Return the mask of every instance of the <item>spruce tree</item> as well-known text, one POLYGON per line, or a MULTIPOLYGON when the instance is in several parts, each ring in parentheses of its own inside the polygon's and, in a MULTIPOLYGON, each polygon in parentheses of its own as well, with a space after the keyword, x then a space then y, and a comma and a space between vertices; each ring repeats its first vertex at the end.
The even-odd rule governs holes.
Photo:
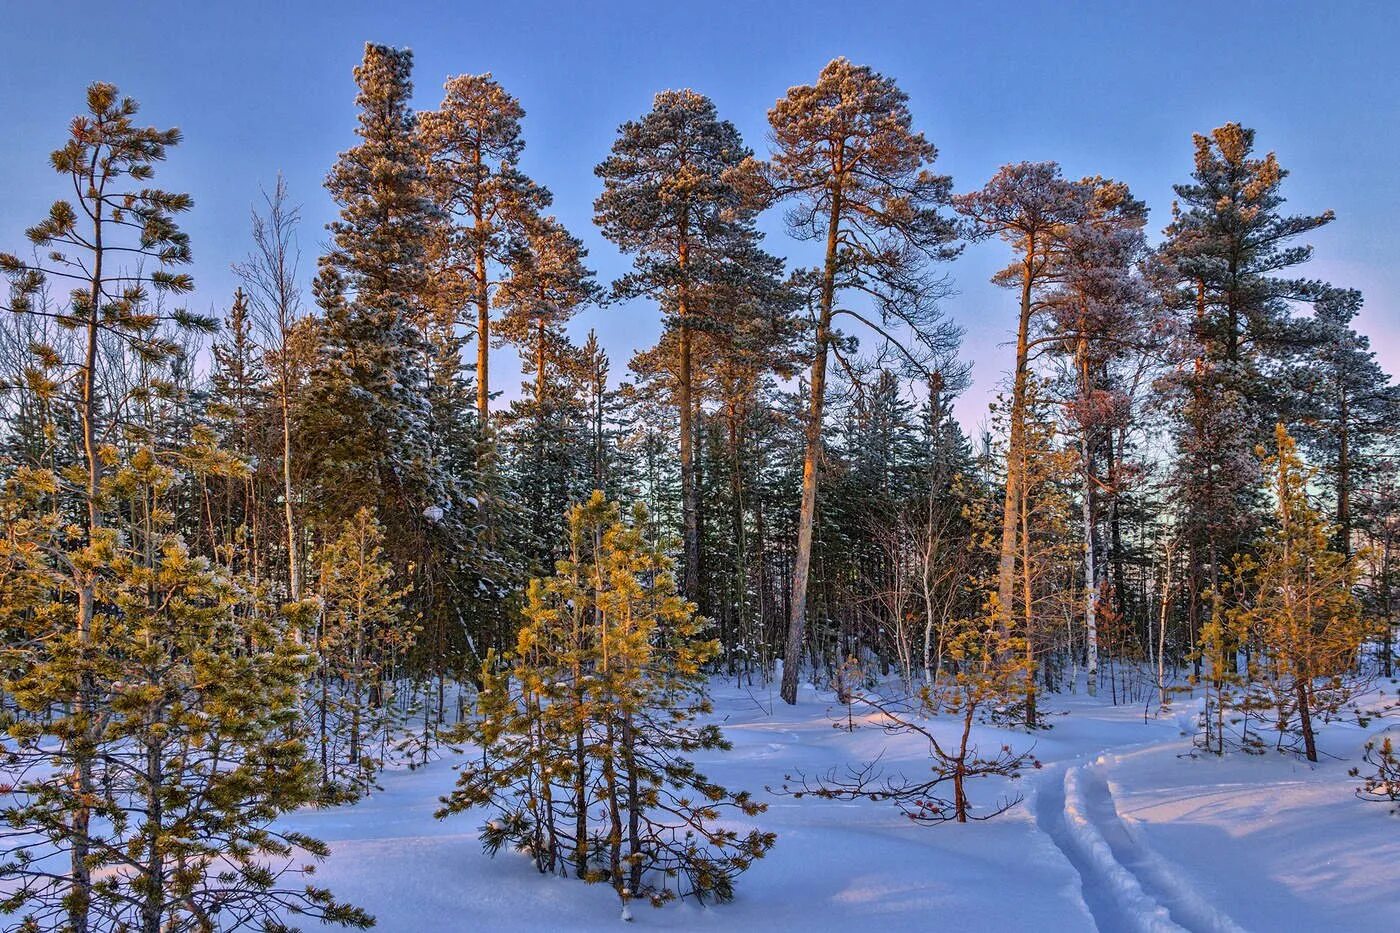
POLYGON ((265 425, 264 416, 268 379, 262 353, 255 342, 247 295, 240 289, 236 291, 223 330, 211 347, 213 367, 209 380, 208 402, 202 420, 207 424, 193 430, 192 441, 197 444, 211 431, 208 441, 240 462, 245 468, 236 472, 223 469, 217 458, 212 458, 220 476, 201 476, 199 509, 208 525, 209 544, 219 559, 231 567, 236 560, 258 580, 267 572, 260 538, 265 522, 258 465, 265 425))
POLYGON ((1357 290, 1328 288, 1314 305, 1315 351, 1311 358, 1289 374, 1304 402, 1298 434, 1317 453, 1319 466, 1329 482, 1337 532, 1336 547, 1344 555, 1352 554, 1356 520, 1354 502, 1358 490, 1373 484, 1385 438, 1394 436, 1400 411, 1400 390, 1376 361, 1368 340, 1351 326, 1362 305, 1362 296, 1357 290))
POLYGON ((340 208, 340 219, 332 223, 333 248, 322 258, 315 291, 325 314, 318 332, 320 350, 298 413, 312 488, 307 493, 322 538, 337 536, 340 524, 370 507, 384 528, 387 555, 409 594, 409 615, 421 620, 423 636, 415 656, 419 670, 442 679, 475 667, 476 636, 493 631, 510 576, 496 539, 481 532, 488 496, 481 478, 490 471, 464 406, 466 393, 453 319, 441 318, 426 266, 430 247, 441 235, 445 217, 436 200, 415 115, 410 107, 412 54, 408 51, 370 44, 357 70, 360 144, 343 153, 325 182, 340 208))
POLYGON ((1394 677, 1396 608, 1396 598, 1400 590, 1400 458, 1395 457, 1393 446, 1390 455, 1379 457, 1370 483, 1357 498, 1356 525, 1363 530, 1365 578, 1368 584, 1367 607, 1377 619, 1379 642, 1377 646, 1380 674, 1387 678, 1394 677))
POLYGON ((513 245, 508 263, 510 275, 496 293, 496 303, 505 309, 498 326, 499 336, 519 349, 526 372, 533 370, 534 380, 526 386, 529 396, 512 407, 509 419, 517 449, 522 499, 529 510, 528 528, 539 537, 533 548, 540 573, 550 567, 563 531, 559 524, 569 504, 592 490, 591 477, 580 482, 585 444, 583 422, 587 417, 574 390, 578 382, 576 353, 563 328, 577 312, 600 296, 591 271, 583 264, 588 251, 553 218, 540 218, 529 222, 524 235, 513 245))
POLYGON ((343 153, 325 183, 342 212, 330 226, 333 248, 321 259, 316 293, 325 313, 320 335, 321 350, 304 405, 316 416, 304 428, 315 445, 322 514, 333 523, 354 514, 356 503, 372 503, 405 534, 423 508, 443 499, 429 454, 423 339, 414 325, 425 286, 424 252, 435 214, 414 134, 415 118, 410 108, 412 55, 408 51, 367 44, 363 63, 356 67, 361 144, 343 153))
POLYGON ((611 365, 606 351, 601 345, 594 330, 590 330, 585 341, 576 354, 574 366, 576 377, 580 385, 583 406, 586 411, 588 450, 586 474, 592 489, 600 490, 610 497, 612 486, 619 481, 616 468, 619 455, 616 449, 622 420, 620 393, 609 385, 611 365))

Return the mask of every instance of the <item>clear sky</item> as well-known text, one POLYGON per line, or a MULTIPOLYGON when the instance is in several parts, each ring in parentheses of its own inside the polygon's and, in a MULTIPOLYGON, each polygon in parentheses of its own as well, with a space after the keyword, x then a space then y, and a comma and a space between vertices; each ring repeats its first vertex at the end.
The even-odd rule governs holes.
MULTIPOLYGON (((249 206, 281 170, 303 211, 304 269, 310 273, 334 209, 319 183, 338 152, 354 143, 353 68, 367 39, 414 49, 417 107, 435 107, 446 75, 491 71, 526 108, 524 169, 555 192, 555 213, 586 241, 603 282, 628 266, 590 223, 598 183, 591 170, 606 154, 619 123, 645 112, 657 90, 686 86, 708 94, 760 154, 766 152, 765 113, 788 86, 811 81, 826 61, 841 54, 891 75, 909 93, 917 125, 942 151, 937 164, 962 192, 979 186, 1005 161, 1055 159, 1069 175, 1099 174, 1124 179, 1151 207, 1154 233, 1168 221, 1173 183, 1185 180, 1191 165, 1191 135, 1234 119, 1257 129, 1260 149, 1273 149, 1292 176, 1284 183, 1291 210, 1336 210, 1338 221, 1312 236, 1317 255, 1305 274, 1364 290, 1368 304, 1360 321, 1391 373, 1400 370, 1400 4, 1351 2, 891 2, 501 2, 115 2, 0 0, 0 249, 24 249, 22 231, 65 191, 46 163, 92 80, 109 80, 141 101, 146 122, 182 128, 186 138, 157 176, 161 185, 193 194, 197 205, 185 222, 195 249, 196 311, 225 305, 234 283, 228 264, 246 255, 249 206)), ((968 330, 964 353, 975 362, 975 385, 959 412, 969 427, 979 422, 1005 367, 1014 296, 986 284, 1005 248, 989 243, 971 250, 950 267, 958 292, 945 307, 968 330)), ((659 328, 654 308, 638 303, 582 314, 577 330, 596 325, 621 373, 632 349, 652 343, 659 328)), ((770 248, 801 262, 809 255, 786 239, 776 216, 766 219, 770 248)), ((499 352, 494 386, 514 394, 518 371, 509 350, 499 352)))

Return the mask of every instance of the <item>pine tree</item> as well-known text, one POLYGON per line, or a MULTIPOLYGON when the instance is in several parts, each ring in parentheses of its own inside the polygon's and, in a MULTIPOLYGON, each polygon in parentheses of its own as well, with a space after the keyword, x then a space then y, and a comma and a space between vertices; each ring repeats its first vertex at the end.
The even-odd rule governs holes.
POLYGON ((1038 308, 1037 292, 1051 282, 1056 268, 1050 259, 1067 230, 1084 219, 1087 208, 1086 188, 1064 179, 1057 164, 1051 162, 1023 163, 1004 165, 982 189, 953 199, 958 211, 970 219, 972 238, 998 237, 1007 242, 1020 257, 993 277, 994 283, 1019 290, 1020 302, 1009 414, 1009 426, 998 569, 998 599, 1009 619, 1015 608, 1016 545, 1019 526, 1024 523, 1025 480, 1024 476, 1026 420, 1033 377, 1030 367, 1033 319, 1038 308))
POLYGON ((1310 258, 1312 248, 1294 243, 1295 239, 1330 222, 1334 214, 1283 215, 1281 185, 1287 174, 1272 152, 1260 158, 1253 155, 1255 131, 1230 122, 1206 135, 1196 135, 1193 181, 1175 186, 1177 198, 1162 255, 1176 279, 1167 296, 1182 317, 1187 343, 1182 355, 1194 362, 1171 382, 1176 394, 1179 486, 1189 573, 1189 613, 1196 618, 1207 589, 1223 599, 1220 577, 1227 557, 1244 549, 1258 526, 1260 506, 1256 493, 1259 470, 1253 449, 1265 444, 1276 420, 1287 421, 1296 402, 1288 397, 1284 370, 1294 357, 1307 349, 1313 335, 1289 315, 1291 303, 1318 300, 1322 286, 1314 281, 1282 278, 1280 274, 1310 258))
POLYGON ((488 426, 490 397, 489 352, 491 341, 491 311, 495 270, 507 263, 513 238, 551 199, 549 192, 529 179, 517 168, 524 145, 520 125, 525 110, 489 74, 459 75, 447 80, 441 108, 423 114, 417 131, 428 167, 434 199, 454 222, 446 233, 440 257, 444 272, 465 277, 467 298, 475 308, 477 417, 483 430, 488 426))
POLYGON ((1358 689, 1353 669, 1359 647, 1371 633, 1354 594, 1358 565, 1330 547, 1335 533, 1309 500, 1307 486, 1311 475, 1296 452, 1296 444, 1281 423, 1275 428, 1275 452, 1262 460, 1273 501, 1273 520, 1267 527, 1255 553, 1236 554, 1231 570, 1231 585, 1240 599, 1223 614, 1229 634, 1212 640, 1224 645, 1246 645, 1251 649, 1248 679, 1227 701, 1247 719, 1240 732, 1247 746, 1252 740, 1246 721, 1253 711, 1271 710, 1280 745, 1288 737, 1297 737, 1308 761, 1317 762, 1316 718, 1336 714, 1358 689))
POLYGON ((901 324, 919 335, 934 336, 939 326, 932 300, 939 294, 939 281, 926 274, 927 261, 953 258, 954 227, 937 209, 948 200, 951 181, 928 170, 937 153, 935 147, 913 129, 906 96, 890 78, 839 57, 825 66, 814 85, 792 87, 769 113, 775 149, 762 190, 766 199, 796 201, 788 216, 790 232, 799 239, 820 239, 825 245, 823 265, 810 276, 816 321, 807 396, 801 502, 781 695, 788 704, 795 703, 805 624, 829 356, 845 339, 834 325, 839 314, 882 334, 901 324), (848 289, 873 296, 878 317, 873 318, 836 301, 848 289))
POLYGON ((508 671, 487 671, 476 720, 467 735, 484 750, 481 760, 464 763, 455 791, 443 801, 440 817, 486 805, 497 813, 482 833, 488 852, 512 844, 530 853, 540 871, 572 871, 585 880, 612 884, 623 903, 644 897, 656 906, 676 897, 731 899, 734 879, 773 845, 774 835, 754 830, 744 834, 716 823, 727 810, 750 817, 765 809, 745 792, 733 793, 707 780, 686 756, 694 751, 729 748, 717 725, 695 722, 711 710, 703 692, 703 665, 716 654, 716 643, 699 638, 704 622, 678 593, 664 549, 646 542, 647 518, 639 506, 627 520, 599 492, 570 511, 570 554, 552 578, 532 580, 514 657, 508 671))
MULTIPOLYGON (((72 187, 78 202, 55 201, 46 219, 25 232, 33 246, 47 250, 48 265, 26 263, 12 254, 0 254, 0 271, 12 278, 11 312, 45 317, 80 335, 76 359, 64 359, 57 346, 38 344, 30 352, 43 369, 66 373, 64 389, 76 397, 76 419, 81 441, 81 481, 63 490, 76 501, 87 546, 96 547, 108 520, 103 483, 111 450, 105 443, 106 428, 116 421, 123 393, 102 380, 104 345, 151 365, 170 359, 178 351, 165 326, 208 332, 214 322, 179 309, 161 311, 154 298, 186 294, 194 287, 190 275, 175 270, 191 261, 188 236, 179 229, 175 218, 193 205, 190 196, 149 186, 156 166, 180 140, 179 130, 137 126, 138 104, 109 83, 97 82, 87 87, 87 112, 73 119, 70 141, 51 155, 52 166, 72 187), (41 299, 50 278, 73 286, 65 306, 54 308, 41 299)), ((71 867, 75 896, 69 900, 67 923, 77 933, 88 931, 92 876, 88 863, 89 796, 92 791, 91 763, 85 755, 88 739, 71 761, 77 794, 73 797, 71 867)), ((70 565, 77 612, 72 622, 79 645, 92 646, 97 581, 89 564, 81 561, 70 565)), ((81 672, 70 697, 77 729, 97 730, 100 713, 88 672, 81 672)))
POLYGON ((900 520, 919 496, 924 438, 916 408, 905 395, 905 385, 893 371, 881 370, 874 374, 859 372, 853 377, 850 404, 835 408, 834 426, 826 446, 828 504, 820 512, 814 538, 814 561, 826 571, 811 591, 812 640, 825 635, 836 643, 828 654, 834 658, 855 657, 881 676, 889 675, 891 660, 897 659, 908 679, 912 679, 911 607, 916 580, 907 552, 907 525, 900 520), (817 619, 829 620, 824 633, 817 619))
POLYGON ((650 297, 660 301, 672 339, 668 354, 674 379, 674 400, 679 416, 684 562, 684 591, 689 599, 699 596, 701 559, 698 488, 695 473, 696 368, 694 362, 696 335, 720 330, 721 302, 727 289, 775 291, 782 263, 760 250, 754 206, 744 200, 739 169, 751 155, 733 124, 719 118, 713 102, 691 90, 658 93, 650 112, 621 126, 609 157, 595 169, 605 188, 595 203, 595 218, 605 236, 634 257, 634 271, 613 284, 613 295, 619 298, 650 297))
MULTIPOLYGON (((1058 689, 1057 661, 1074 653, 1072 641, 1059 638, 1063 629, 1048 620, 1073 618, 1080 602, 1076 579, 1082 567, 1082 544, 1073 536, 1072 489, 1080 461, 1079 452, 1061 436, 1044 380, 1035 377, 1027 383, 1020 452, 1013 458, 1009 451, 1014 402, 1003 396, 992 423, 998 437, 988 455, 1021 475, 1016 512, 1013 603, 1008 607, 1000 603, 1000 570, 1002 506, 995 507, 995 532, 989 527, 987 502, 979 502, 973 511, 974 540, 991 548, 996 562, 997 598, 994 608, 985 611, 1017 634, 1015 640, 1025 651, 1025 681, 1020 702, 1004 704, 1006 714, 1019 716, 1025 727, 1033 729, 1045 726, 1039 714, 1037 676, 1048 689, 1058 689)), ((985 495, 1000 492, 990 483, 975 492, 985 495)))
POLYGON ((24 929, 73 928, 79 907, 84 928, 98 930, 283 929, 289 913, 362 928, 373 919, 315 886, 288 887, 288 877, 311 872, 303 857, 324 858, 329 850, 316 839, 274 828, 275 817, 315 799, 314 771, 305 755, 297 701, 308 661, 291 634, 298 622, 264 606, 250 577, 191 554, 180 533, 170 530, 174 473, 151 449, 140 449, 128 460, 110 464, 101 491, 120 517, 88 536, 58 518, 45 501, 59 491, 61 480, 48 470, 25 470, 13 477, 0 495, 7 532, 0 549, 0 627, 27 636, 9 641, 3 655, 4 689, 19 707, 4 716, 10 742, 0 763, 10 800, 0 813, 9 838, 0 870, 8 884, 0 910, 24 915, 24 929), (86 567, 96 609, 88 633, 75 626, 80 605, 65 564, 86 567), (48 858, 55 854, 81 857, 84 871, 55 874, 48 858))
POLYGON ((1285 404, 1266 380, 1270 356, 1276 362, 1308 339, 1307 333, 1289 321, 1289 302, 1315 300, 1321 292, 1320 282, 1279 278, 1278 273, 1307 261, 1312 249, 1291 241, 1334 220, 1331 210, 1318 215, 1282 215, 1281 183, 1288 175, 1271 152, 1261 159, 1253 156, 1255 131, 1230 122, 1206 135, 1195 135, 1195 164, 1191 183, 1173 186, 1179 200, 1167 231, 1167 252, 1182 278, 1182 297, 1194 314, 1195 336, 1202 342, 1204 355, 1230 387, 1242 392, 1256 408, 1255 417, 1267 420, 1285 404))

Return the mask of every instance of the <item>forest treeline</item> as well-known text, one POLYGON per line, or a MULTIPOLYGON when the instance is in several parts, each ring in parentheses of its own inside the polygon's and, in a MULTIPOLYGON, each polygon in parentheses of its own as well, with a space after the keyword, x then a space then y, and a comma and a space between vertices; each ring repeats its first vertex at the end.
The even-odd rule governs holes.
MULTIPOLYGON (((0 324, 0 623, 6 724, 5 907, 39 930, 274 928, 299 912, 356 926, 371 918, 298 876, 322 844, 275 828, 277 813, 369 793, 386 763, 420 764, 464 740, 483 750, 443 807, 498 806, 486 843, 525 845, 540 868, 611 883, 627 897, 718 896, 774 839, 709 829, 723 809, 754 816, 762 806, 704 780, 683 755, 724 741, 701 721, 706 676, 775 683, 790 704, 802 686, 897 680, 929 706, 1041 728, 1040 696, 1073 688, 1162 705, 1185 682, 1206 690, 1203 746, 1287 744, 1316 761, 1313 720, 1341 711, 1366 671, 1390 675, 1400 520, 1400 393, 1354 326, 1363 298, 1354 288, 1303 277, 1308 235, 1334 218, 1285 210, 1286 169, 1235 122, 1194 137, 1162 235, 1150 246, 1148 209, 1120 179, 1067 177, 1055 162, 1009 163, 985 181, 948 178, 894 79, 839 58, 773 104, 766 147, 753 148, 701 92, 665 90, 600 153, 594 223, 633 265, 616 282, 598 282, 580 237, 552 216, 550 189, 522 171, 522 104, 489 74, 450 77, 438 110, 414 112, 410 52, 371 44, 356 71, 359 140, 332 165, 324 185, 339 210, 322 256, 304 257, 297 193, 275 179, 254 206, 246 256, 228 256, 241 283, 221 316, 190 312, 192 246, 180 225, 194 197, 158 187, 161 164, 178 156, 179 131, 143 125, 135 100, 95 83, 52 160, 57 201, 0 260, 9 287, 0 324), (970 377, 959 325, 941 310, 963 245, 987 239, 1005 245, 1005 322, 1015 337, 997 367, 1008 376, 985 426, 972 433, 951 414, 970 377), (568 327, 580 311, 621 303, 662 317, 660 342, 623 361, 568 327), (775 211, 816 264, 793 268, 756 224, 775 211), (488 350, 516 347, 526 379, 508 404, 488 350)), ((967 748, 943 751, 949 773, 967 773, 967 748)), ((1007 774, 1025 760, 1010 753, 982 770, 1007 774)), ((962 783, 947 815, 967 816, 962 783)))

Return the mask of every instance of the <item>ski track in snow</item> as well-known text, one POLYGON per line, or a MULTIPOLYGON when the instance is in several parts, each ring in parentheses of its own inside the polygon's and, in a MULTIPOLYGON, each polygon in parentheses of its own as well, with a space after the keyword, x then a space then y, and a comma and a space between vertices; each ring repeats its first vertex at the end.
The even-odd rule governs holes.
POLYGON ((1121 817, 1103 769, 1107 757, 1101 754, 1091 765, 1072 762, 1042 777, 1033 804, 1037 826, 1050 837, 1079 875, 1081 895, 1100 933, 1244 933, 1243 928, 1200 896, 1180 870, 1150 848, 1135 827, 1121 817))

